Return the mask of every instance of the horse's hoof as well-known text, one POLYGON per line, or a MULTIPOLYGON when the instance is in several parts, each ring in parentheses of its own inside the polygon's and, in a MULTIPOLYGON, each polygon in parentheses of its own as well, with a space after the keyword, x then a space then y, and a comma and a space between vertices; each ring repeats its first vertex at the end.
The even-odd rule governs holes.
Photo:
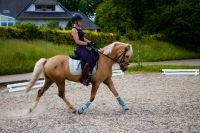
POLYGON ((31 107, 29 110, 30 114, 33 110, 31 107))
POLYGON ((71 111, 73 112, 71 113, 76 114, 77 110, 76 111, 75 109, 71 111))
POLYGON ((78 114, 82 114, 84 110, 83 107, 80 107, 78 110, 78 114))
POLYGON ((130 109, 128 107, 126 104, 122 106, 122 111, 124 112, 130 109))

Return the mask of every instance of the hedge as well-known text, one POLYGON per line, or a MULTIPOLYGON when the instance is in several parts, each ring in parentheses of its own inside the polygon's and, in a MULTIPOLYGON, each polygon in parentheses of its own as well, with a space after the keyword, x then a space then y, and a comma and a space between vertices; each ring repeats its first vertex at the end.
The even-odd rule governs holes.
MULTIPOLYGON (((28 40, 37 39, 49 41, 54 43, 59 44, 74 45, 74 42, 71 35, 70 30, 58 30, 44 29, 40 29, 33 25, 28 25, 30 26, 25 26, 7 27, 0 27, 0 38, 7 39, 23 39, 28 40)), ((118 35, 110 33, 95 32, 89 31, 85 31, 85 37, 95 42, 96 42, 98 47, 102 47, 119 39, 118 35)))

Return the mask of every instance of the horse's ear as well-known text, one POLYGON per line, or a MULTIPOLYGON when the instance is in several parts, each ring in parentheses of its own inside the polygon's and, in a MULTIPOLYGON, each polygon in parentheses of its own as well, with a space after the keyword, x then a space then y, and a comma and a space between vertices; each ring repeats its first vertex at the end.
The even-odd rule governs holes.
POLYGON ((126 51, 128 55, 131 56, 132 56, 132 51, 133 53, 132 49, 132 45, 129 45, 125 47, 125 53, 126 51))
POLYGON ((126 46, 125 50, 126 52, 130 50, 131 46, 129 45, 127 46, 126 46))

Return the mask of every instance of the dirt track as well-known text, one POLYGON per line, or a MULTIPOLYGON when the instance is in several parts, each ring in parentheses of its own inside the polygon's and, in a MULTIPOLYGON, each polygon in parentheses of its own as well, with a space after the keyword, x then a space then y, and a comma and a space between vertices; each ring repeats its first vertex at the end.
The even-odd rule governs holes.
MULTIPOLYGON (((113 79, 118 91, 125 101, 129 106, 130 110, 124 113, 121 112, 121 109, 116 100, 106 86, 102 85, 99 90, 96 98, 89 109, 85 111, 83 115, 72 114, 61 99, 57 95, 57 89, 54 85, 45 93, 37 109, 32 114, 28 113, 28 109, 32 106, 37 92, 34 90, 27 94, 22 92, 12 93, 0 93, 0 132, 53 132, 51 133, 60 132, 115 132, 113 133, 122 132, 190 132, 200 132, 200 76, 165 76, 158 74, 138 74, 134 75, 127 75, 124 77, 116 77, 113 79)), ((85 103, 89 98, 90 92, 90 88, 84 87, 82 85, 69 82, 66 83, 66 94, 75 107, 77 108, 85 103)))

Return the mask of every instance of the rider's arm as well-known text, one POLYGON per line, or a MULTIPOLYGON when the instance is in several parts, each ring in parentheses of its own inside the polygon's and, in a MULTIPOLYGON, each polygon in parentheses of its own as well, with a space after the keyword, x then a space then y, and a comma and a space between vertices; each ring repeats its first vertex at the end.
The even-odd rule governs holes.
POLYGON ((71 32, 71 33, 76 44, 81 45, 87 45, 88 43, 89 42, 79 40, 78 33, 76 29, 74 27, 71 32))
POLYGON ((85 38, 84 37, 84 41, 88 43, 92 42, 91 41, 85 38))

